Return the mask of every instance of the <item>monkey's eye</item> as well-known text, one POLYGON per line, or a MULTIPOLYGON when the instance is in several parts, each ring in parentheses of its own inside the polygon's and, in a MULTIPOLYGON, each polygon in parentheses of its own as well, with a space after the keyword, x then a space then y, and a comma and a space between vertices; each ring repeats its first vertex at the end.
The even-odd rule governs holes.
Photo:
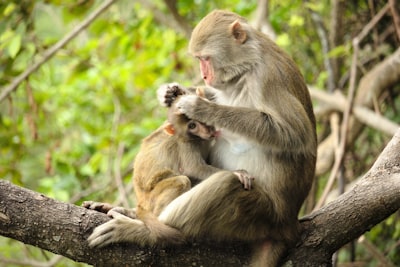
POLYGON ((200 60, 201 61, 208 61, 209 60, 209 56, 197 56, 196 58, 200 60))
POLYGON ((195 122, 191 122, 187 124, 189 125, 187 126, 189 130, 192 130, 196 128, 197 126, 195 122))

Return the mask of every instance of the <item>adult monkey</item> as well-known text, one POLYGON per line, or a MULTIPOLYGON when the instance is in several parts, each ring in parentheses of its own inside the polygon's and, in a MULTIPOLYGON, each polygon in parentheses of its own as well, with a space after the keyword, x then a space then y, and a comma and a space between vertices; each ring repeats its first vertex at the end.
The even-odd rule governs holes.
MULTIPOLYGON (((251 190, 243 190, 241 183, 231 176, 217 178, 212 176, 171 202, 158 217, 160 221, 181 231, 185 237, 211 237, 218 240, 239 240, 252 242, 256 249, 252 264, 260 266, 276 266, 285 250, 296 243, 298 235, 298 212, 311 187, 314 174, 317 146, 314 115, 309 94, 303 78, 294 62, 266 36, 249 25, 245 19, 234 13, 223 11, 214 11, 201 20, 193 31, 188 50, 200 60, 201 74, 207 86, 215 88, 214 102, 210 102, 193 95, 182 96, 176 104, 180 111, 192 119, 205 122, 223 130, 211 152, 210 160, 213 166, 230 170, 245 169, 255 178, 251 190)), ((137 242, 138 233, 147 231, 150 235, 158 229, 149 229, 143 222, 131 219, 119 214, 114 214, 114 219, 98 227, 89 238, 90 246, 102 246, 117 242, 137 242)))

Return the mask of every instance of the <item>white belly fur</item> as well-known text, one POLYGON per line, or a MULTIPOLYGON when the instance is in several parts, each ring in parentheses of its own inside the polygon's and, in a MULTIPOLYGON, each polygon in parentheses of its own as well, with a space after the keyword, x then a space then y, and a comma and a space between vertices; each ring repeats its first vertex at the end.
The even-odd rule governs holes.
POLYGON ((265 165, 271 164, 270 159, 267 158, 265 148, 240 136, 225 130, 221 130, 222 134, 218 138, 212 149, 210 161, 212 165, 220 168, 233 171, 242 169, 247 171, 250 174, 255 177, 256 181, 266 185, 268 173, 264 171, 270 169, 265 165))

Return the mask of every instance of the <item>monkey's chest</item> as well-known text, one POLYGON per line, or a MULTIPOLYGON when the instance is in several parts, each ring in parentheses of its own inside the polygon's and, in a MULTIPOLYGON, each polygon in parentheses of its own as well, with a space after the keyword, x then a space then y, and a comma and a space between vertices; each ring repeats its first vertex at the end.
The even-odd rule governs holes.
POLYGON ((210 156, 211 164, 215 166, 223 169, 232 170, 236 170, 243 169, 254 175, 260 174, 264 170, 267 160, 265 151, 258 145, 241 138, 234 138, 228 139, 229 135, 225 135, 227 136, 218 139, 216 143, 212 148, 210 156))

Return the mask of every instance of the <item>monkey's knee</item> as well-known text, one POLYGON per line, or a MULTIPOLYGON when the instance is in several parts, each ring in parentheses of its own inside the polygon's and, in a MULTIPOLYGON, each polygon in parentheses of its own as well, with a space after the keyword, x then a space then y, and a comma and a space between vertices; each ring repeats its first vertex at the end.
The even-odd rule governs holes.
POLYGON ((191 186, 190 179, 186 176, 176 176, 164 180, 158 184, 151 194, 151 199, 154 199, 154 204, 151 209, 151 210, 155 215, 159 215, 164 208, 171 202, 178 197, 189 190, 190 190, 191 186))
POLYGON ((174 177, 174 179, 177 187, 178 186, 181 190, 183 193, 191 188, 191 183, 190 179, 186 176, 181 175, 183 176, 178 176, 174 177))
POLYGON ((190 179, 186 176, 182 175, 178 176, 176 176, 165 179, 158 183, 152 191, 152 194, 157 196, 162 194, 166 194, 170 195, 171 194, 175 196, 174 198, 179 195, 187 191, 191 188, 191 183, 190 179))

